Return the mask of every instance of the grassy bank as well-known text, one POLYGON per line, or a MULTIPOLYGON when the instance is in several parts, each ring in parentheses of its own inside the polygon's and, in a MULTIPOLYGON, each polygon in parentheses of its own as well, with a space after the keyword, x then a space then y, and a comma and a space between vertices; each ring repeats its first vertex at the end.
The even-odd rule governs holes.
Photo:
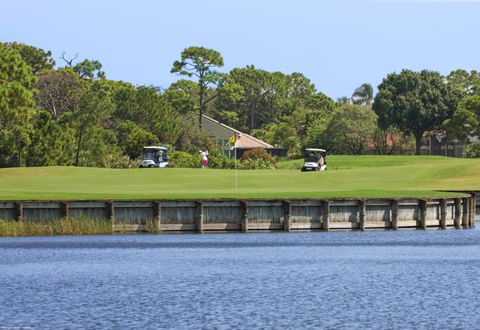
POLYGON ((8 236, 12 237, 21 236, 37 236, 60 235, 82 235, 105 234, 112 234, 112 225, 110 221, 95 220, 89 219, 59 219, 46 222, 34 221, 8 221, 0 220, 0 236, 8 236))
MULTIPOLYGON (((80 219, 74 219, 65 218, 61 219, 53 220, 47 222, 35 221, 0 220, 0 237, 38 236, 65 235, 95 235, 121 233, 126 233, 117 229, 114 233, 112 226, 112 222, 107 220, 91 219, 86 218, 80 219)), ((147 233, 158 233, 153 223, 151 223, 147 223, 147 233)))
POLYGON ((443 157, 417 156, 329 156, 328 163, 330 170, 326 172, 300 173, 301 160, 278 163, 279 170, 246 170, 238 172, 238 190, 235 189, 236 174, 234 170, 170 169, 111 169, 62 167, 18 168, 0 169, 0 200, 53 200, 130 199, 184 199, 207 198, 315 198, 422 197, 446 195, 440 190, 480 190, 480 159, 456 159, 443 157))

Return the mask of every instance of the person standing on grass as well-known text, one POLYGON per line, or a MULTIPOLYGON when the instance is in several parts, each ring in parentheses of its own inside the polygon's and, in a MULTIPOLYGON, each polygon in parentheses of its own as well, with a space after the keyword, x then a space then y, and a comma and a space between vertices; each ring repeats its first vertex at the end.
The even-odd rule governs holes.
POLYGON ((208 151, 200 151, 200 155, 201 165, 202 168, 207 168, 208 166, 208 151))

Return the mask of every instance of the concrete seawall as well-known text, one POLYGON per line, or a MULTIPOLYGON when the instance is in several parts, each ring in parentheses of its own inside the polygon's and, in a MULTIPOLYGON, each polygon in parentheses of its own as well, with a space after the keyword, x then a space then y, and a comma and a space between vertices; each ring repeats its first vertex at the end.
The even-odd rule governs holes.
POLYGON ((402 199, 368 199, 364 200, 344 199, 320 200, 315 199, 293 200, 205 200, 187 201, 183 200, 127 201, 8 201, 0 202, 0 219, 6 220, 47 222, 65 217, 79 220, 87 218, 111 221, 115 231, 145 231, 149 226, 159 232, 180 231, 206 232, 211 231, 237 231, 282 230, 286 231, 305 230, 319 230, 352 229, 363 230, 374 229, 427 228, 432 227, 445 228, 449 227, 460 228, 469 228, 475 225, 474 219, 477 202, 475 194, 469 194, 464 197, 452 198, 402 199))

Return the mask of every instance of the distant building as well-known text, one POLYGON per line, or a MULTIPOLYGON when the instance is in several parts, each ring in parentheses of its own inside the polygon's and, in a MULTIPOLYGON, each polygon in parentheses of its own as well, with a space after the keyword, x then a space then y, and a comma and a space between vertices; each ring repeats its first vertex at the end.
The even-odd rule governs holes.
MULTIPOLYGON (((426 132, 422 138, 421 154, 426 155, 437 155, 442 156, 455 157, 460 158, 465 157, 466 144, 455 139, 448 142, 449 143, 444 142, 444 134, 440 133, 430 132, 426 132)), ((478 142, 480 138, 476 137, 470 137, 469 140, 470 143, 478 142)))
MULTIPOLYGON (((447 144, 444 140, 445 134, 433 131, 424 132, 421 142, 421 155, 434 155, 460 158, 465 157, 466 144, 456 139, 450 140, 447 144)), ((399 142, 394 140, 392 136, 388 135, 384 144, 385 145, 378 148, 384 148, 389 150, 395 146, 399 142)), ((378 153, 377 147, 372 139, 367 142, 367 154, 373 154, 378 153)), ((393 154, 410 154, 416 150, 405 150, 401 149, 397 149, 393 154)), ((467 142, 471 143, 478 142, 480 137, 469 137, 467 142)))
POLYGON ((223 152, 224 156, 231 158, 235 155, 235 148, 237 153, 237 158, 241 157, 245 151, 260 148, 266 149, 271 155, 283 157, 286 156, 287 152, 286 148, 277 148, 263 141, 248 134, 241 132, 210 117, 203 115, 202 126, 202 130, 213 139, 215 139, 216 146, 223 152), (237 136, 234 145, 228 144, 228 142, 233 135, 237 136))

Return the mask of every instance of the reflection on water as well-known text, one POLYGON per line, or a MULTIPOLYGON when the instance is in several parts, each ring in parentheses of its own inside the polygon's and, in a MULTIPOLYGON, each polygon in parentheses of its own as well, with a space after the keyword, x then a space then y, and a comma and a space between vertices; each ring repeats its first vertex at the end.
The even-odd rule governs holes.
POLYGON ((310 233, 188 234, 64 237, 0 238, 0 327, 27 326, 35 328, 182 328, 310 328, 317 327, 337 329, 368 328, 450 328, 475 329, 480 327, 480 229, 469 230, 389 231, 310 233))

